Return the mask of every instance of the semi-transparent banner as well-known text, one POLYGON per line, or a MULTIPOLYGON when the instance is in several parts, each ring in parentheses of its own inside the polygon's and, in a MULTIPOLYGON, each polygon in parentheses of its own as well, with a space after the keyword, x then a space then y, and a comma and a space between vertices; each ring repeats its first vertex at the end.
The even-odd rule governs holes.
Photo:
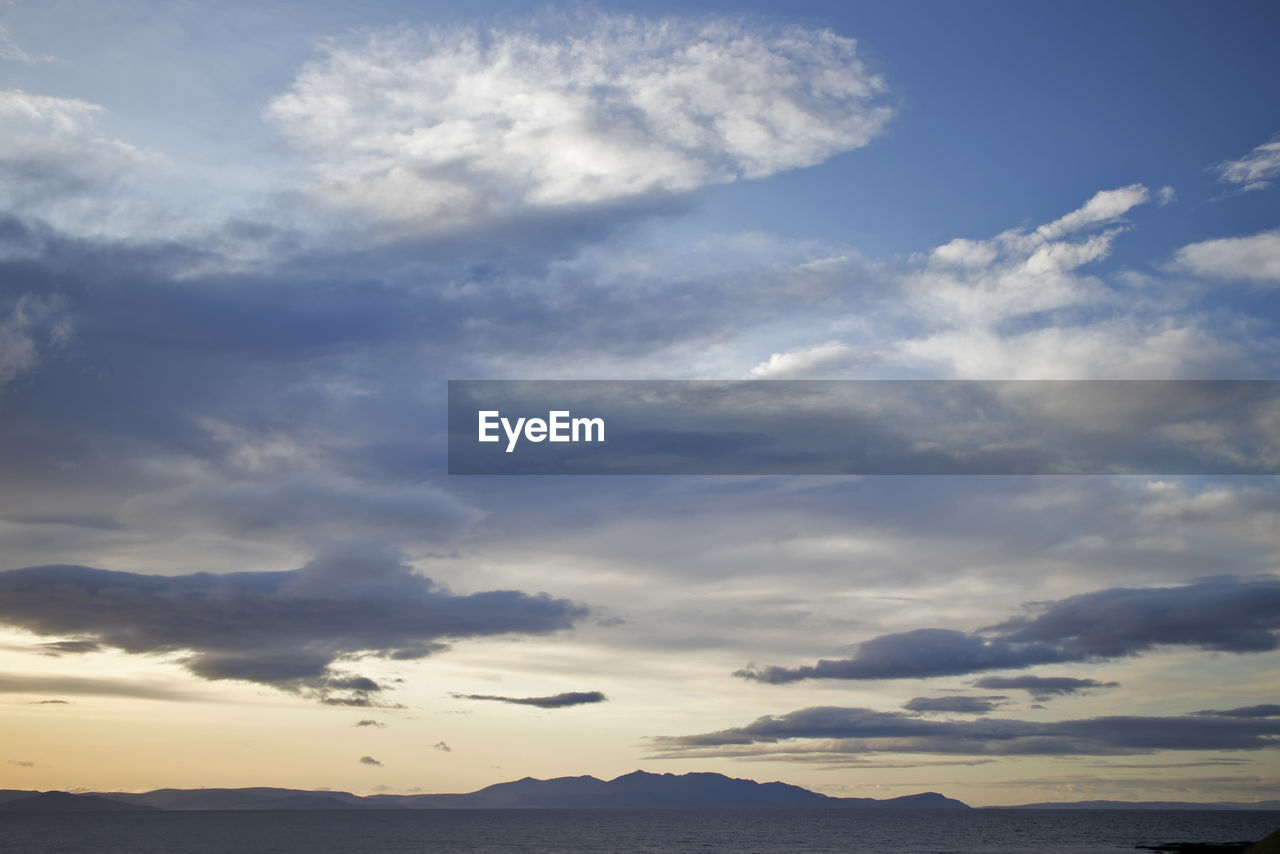
POLYGON ((449 473, 460 475, 764 475, 791 474, 942 475, 1130 474, 1230 475, 1280 473, 1280 381, 521 381, 449 381, 449 473))

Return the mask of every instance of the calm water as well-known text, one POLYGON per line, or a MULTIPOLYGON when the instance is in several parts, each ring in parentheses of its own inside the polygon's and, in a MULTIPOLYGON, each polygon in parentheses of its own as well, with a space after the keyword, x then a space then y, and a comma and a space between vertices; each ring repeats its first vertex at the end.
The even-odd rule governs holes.
POLYGON ((849 852, 859 854, 980 854, 984 852, 1051 854, 1136 854, 1135 845, 1175 841, 1229 842, 1259 839, 1280 827, 1280 812, 1064 811, 975 810, 971 811, 682 810, 600 811, 521 810, 445 811, 207 812, 0 815, 0 851, 10 854, 319 854, 362 852, 389 854, 465 852, 469 854, 660 854, 667 852, 734 854, 777 852, 849 852))

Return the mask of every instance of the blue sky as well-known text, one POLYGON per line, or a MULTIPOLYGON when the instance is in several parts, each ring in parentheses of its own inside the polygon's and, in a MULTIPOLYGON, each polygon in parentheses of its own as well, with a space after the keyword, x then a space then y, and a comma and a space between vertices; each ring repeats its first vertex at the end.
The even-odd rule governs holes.
MULTIPOLYGON (((525 775, 713 770, 861 796, 936 789, 977 804, 1101 797, 1249 800, 1276 790, 1279 497, 1271 478, 459 478, 444 474, 445 381, 452 378, 1219 379, 1277 377, 1276 294, 1280 279, 1280 72, 1274 3, 644 4, 14 3, 0 7, 0 600, 0 710, 25 753, 0 758, 7 788, 281 785, 372 791, 459 791, 525 775)), ((1213 451, 1225 427, 1201 424, 1188 437, 1213 451)), ((1280 458, 1265 412, 1256 453, 1280 458)))

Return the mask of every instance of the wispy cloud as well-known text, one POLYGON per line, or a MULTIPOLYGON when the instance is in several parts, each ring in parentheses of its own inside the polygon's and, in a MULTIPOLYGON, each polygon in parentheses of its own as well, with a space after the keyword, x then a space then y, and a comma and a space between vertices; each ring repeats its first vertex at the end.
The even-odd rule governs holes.
POLYGON ((1028 675, 1007 677, 984 677, 972 683, 977 687, 1000 690, 1023 690, 1029 693, 1034 700, 1042 701, 1052 697, 1080 693, 1103 688, 1117 687, 1119 683, 1113 682, 1105 682, 1088 678, 1062 677, 1051 677, 1028 675))
MULTIPOLYGON (((1099 660, 1136 655, 1162 645, 1241 653, 1273 650, 1280 644, 1275 630, 1280 629, 1280 581, 1221 579, 1178 587, 1140 589, 1114 588, 1038 605, 1036 616, 1020 617, 974 633, 928 628, 880 636, 861 643, 852 657, 797 667, 750 667, 735 674, 748 679, 775 684, 821 678, 861 680, 911 678, 964 674, 1003 669, 1020 669, 1040 664, 1099 660)), ((988 682, 984 687, 1001 687, 988 682)))
POLYGON ((987 755, 1118 755, 1190 750, 1259 750, 1273 747, 1280 732, 1280 720, 1215 718, 1200 716, 1160 717, 1116 716, 1046 722, 990 718, 975 720, 930 720, 897 712, 881 712, 863 708, 812 707, 777 716, 760 717, 748 725, 698 735, 654 737, 650 743, 656 755, 694 757, 787 754, 798 741, 813 755, 829 756, 895 753, 987 755))
POLYGON ((1226 161, 1217 167, 1221 181, 1236 185, 1241 192, 1268 189, 1275 178, 1280 175, 1280 141, 1272 141, 1257 146, 1248 154, 1238 159, 1226 161))
MULTIPOLYGON (((67 694, 71 695, 125 697, 156 700, 189 701, 197 699, 197 695, 192 692, 180 690, 159 682, 82 677, 42 675, 44 674, 0 673, 0 693, 22 693, 67 694)), ((40 702, 48 704, 65 704, 64 700, 48 700, 40 702)))
POLYGON ((607 698, 601 691, 590 692, 567 692, 550 696, 536 697, 513 697, 494 695, 470 694, 453 694, 452 696, 460 699, 494 701, 512 704, 534 706, 540 708, 560 708, 605 702, 607 698))
POLYGON ((952 696, 950 697, 916 697, 903 704, 903 708, 909 711, 969 714, 987 714, 1002 705, 1000 701, 1008 698, 1001 696, 952 696))

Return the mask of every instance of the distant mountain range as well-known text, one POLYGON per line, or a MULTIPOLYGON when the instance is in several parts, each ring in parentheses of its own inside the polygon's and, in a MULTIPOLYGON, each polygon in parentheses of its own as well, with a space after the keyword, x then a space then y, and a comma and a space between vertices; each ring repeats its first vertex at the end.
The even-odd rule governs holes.
MULTIPOLYGON (((0 790, 0 812, 89 812, 157 810, 316 810, 407 809, 535 809, 774 808, 869 809, 969 809, 965 803, 931 792, 886 799, 831 797, 781 782, 760 783, 714 773, 656 774, 638 771, 607 781, 590 776, 566 777, 544 780, 529 778, 492 785, 471 793, 360 796, 345 792, 268 788, 161 789, 143 793, 79 793, 0 790)), ((1036 803, 1005 807, 1011 809, 1280 810, 1280 801, 1200 803, 1184 802, 1097 801, 1036 803)))
POLYGON ((94 811, 140 809, 194 810, 462 809, 529 808, 570 809, 611 808, 791 808, 800 807, 834 809, 967 809, 968 805, 934 792, 881 800, 866 798, 835 798, 781 782, 761 783, 714 773, 656 774, 638 771, 607 781, 588 776, 541 780, 530 778, 497 784, 467 794, 375 795, 362 797, 350 793, 273 788, 208 789, 164 789, 143 793, 96 793, 82 796, 59 792, 0 791, 0 811, 94 811))

